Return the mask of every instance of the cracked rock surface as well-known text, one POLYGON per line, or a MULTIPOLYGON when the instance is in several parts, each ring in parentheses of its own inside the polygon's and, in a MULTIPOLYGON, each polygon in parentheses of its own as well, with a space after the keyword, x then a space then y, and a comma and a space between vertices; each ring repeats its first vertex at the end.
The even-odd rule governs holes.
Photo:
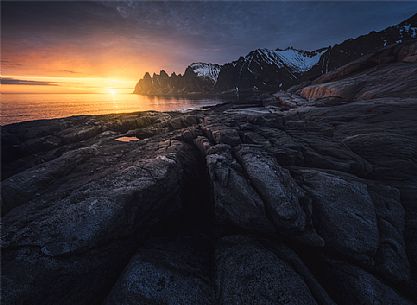
POLYGON ((375 94, 375 76, 388 70, 415 71, 417 64, 411 54, 414 47, 406 50, 390 50, 408 56, 380 65, 360 64, 361 70, 340 71, 322 80, 332 85, 324 85, 318 81, 301 90, 275 95, 276 100, 243 105, 225 104, 186 113, 145 112, 119 115, 85 116, 12 124, 2 128, 2 304, 226 304, 382 304, 395 305, 417 303, 417 111, 416 82, 409 83, 406 91, 392 89, 397 85, 393 80, 388 90, 375 94), (361 78, 361 89, 353 94, 352 87, 342 99, 323 96, 355 77, 361 78), (119 137, 137 137, 138 141, 120 142, 119 137))

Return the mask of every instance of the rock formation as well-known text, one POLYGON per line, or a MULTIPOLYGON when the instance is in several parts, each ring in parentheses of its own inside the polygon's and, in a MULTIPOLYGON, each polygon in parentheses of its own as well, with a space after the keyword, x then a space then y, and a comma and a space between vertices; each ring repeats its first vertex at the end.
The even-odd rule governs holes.
POLYGON ((328 72, 332 71, 361 57, 389 46, 417 39, 417 14, 397 25, 389 27, 379 32, 372 32, 354 39, 349 39, 339 44, 313 51, 298 50, 291 47, 283 50, 279 49, 274 50, 258 49, 251 52, 235 61, 223 65, 203 64, 192 64, 186 70, 183 77, 164 78, 164 86, 159 85, 164 72, 151 78, 148 72, 137 84, 133 93, 147 95, 201 95, 250 96, 261 93, 272 93, 282 89, 287 89, 292 86, 303 82, 312 80, 328 72))
MULTIPOLYGON (((363 58, 305 85, 252 104, 225 104, 186 113, 145 112, 119 115, 87 116, 19 123, 2 127, 2 303, 7 304, 269 304, 415 304, 417 272, 417 214, 415 205, 417 196, 417 56, 415 43, 396 46, 363 58), (135 141, 119 141, 119 137, 134 137, 135 141)), ((168 75, 161 73, 158 78, 162 87, 168 75)))
POLYGON ((134 90, 134 94, 153 95, 161 95, 174 96, 187 94, 190 95, 209 94, 211 91, 217 79, 220 69, 220 65, 215 64, 195 63, 187 67, 183 75, 176 75, 174 71, 170 76, 163 70, 161 70, 159 75, 154 73, 152 77, 146 71, 144 78, 139 80, 134 90))

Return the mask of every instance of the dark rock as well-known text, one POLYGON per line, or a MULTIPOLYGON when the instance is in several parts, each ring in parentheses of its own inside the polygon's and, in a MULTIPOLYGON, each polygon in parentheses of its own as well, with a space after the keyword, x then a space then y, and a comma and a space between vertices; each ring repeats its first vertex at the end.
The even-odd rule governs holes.
POLYGON ((104 304, 108 305, 113 304, 212 304, 213 295, 209 269, 210 265, 210 251, 207 246, 208 244, 206 240, 193 240, 189 238, 166 241, 158 241, 150 242, 140 248, 132 258, 110 293, 104 304))
POLYGON ((265 211, 264 203, 250 183, 245 177, 242 168, 237 161, 233 158, 231 148, 227 145, 221 144, 213 147, 209 150, 206 159, 211 179, 213 186, 216 222, 225 227, 232 225, 248 230, 259 232, 274 232, 275 230, 273 225, 267 217, 265 211))
POLYGON ((376 269, 384 276, 394 281, 405 281, 410 279, 410 267, 406 253, 406 249, 404 237, 405 225, 405 211, 401 204, 400 193, 398 189, 391 187, 378 184, 368 183, 368 189, 375 207, 378 221, 378 226, 380 233, 379 246, 376 254, 375 261, 376 269))
MULTIPOLYGON (((149 112, 99 116, 81 116, 8 125, 2 128, 2 194, 3 208, 2 229, 2 300, 4 304, 113 304, 126 303, 155 304, 335 304, 391 304, 410 304, 417 301, 416 285, 417 273, 417 175, 416 158, 417 102, 413 84, 405 80, 407 88, 402 88, 390 73, 396 71, 413 79, 416 65, 413 48, 403 46, 389 47, 379 55, 370 55, 372 68, 360 64, 329 76, 333 88, 348 93, 349 98, 326 97, 318 101, 308 101, 297 95, 302 86, 288 94, 279 93, 280 104, 272 105, 274 98, 252 100, 243 105, 227 104, 185 113, 173 112, 167 113, 149 112), (127 136, 137 137, 136 141, 122 142, 115 140, 127 136), (354 77, 362 79, 358 86, 349 87, 354 77)), ((146 75, 140 86, 175 92, 183 77, 161 71, 159 75, 146 75)), ((252 81, 249 76, 241 81, 248 87, 252 81)), ((323 85, 318 81, 312 81, 309 87, 323 85)), ((197 66, 186 75, 198 74, 197 66)))
POLYGON ((414 303, 403 297, 395 290, 386 285, 371 274, 355 266, 340 261, 332 260, 328 260, 326 270, 326 282, 329 287, 328 290, 332 292, 331 295, 338 304, 346 305, 355 304, 365 304, 410 305, 414 303))
MULTIPOLYGON (((121 270, 132 252, 135 241, 144 238, 149 230, 181 207, 180 195, 183 178, 183 167, 194 166, 181 163, 195 160, 187 145, 176 141, 160 142, 148 142, 145 151, 140 145, 109 140, 94 150, 87 163, 74 162, 73 154, 65 154, 54 162, 58 164, 51 168, 28 170, 10 178, 10 186, 20 190, 25 197, 13 196, 14 207, 3 219, 2 242, 2 293, 6 304, 13 304, 29 300, 34 304, 89 304, 96 303, 121 270), (60 164, 71 164, 72 172, 62 172, 60 164), (69 299, 61 300, 70 287, 74 292, 69 299), (83 273, 90 275, 80 282, 83 273), (54 287, 48 288, 51 280, 54 280, 54 287), (89 286, 88 281, 93 281, 95 285, 89 286), (33 176, 38 173, 39 181, 33 176), (112 265, 111 269, 105 265, 112 265), (129 152, 125 151, 130 146, 129 152)), ((8 191, 2 195, 8 198, 16 193, 8 191)))
POLYGON ((224 238, 219 241, 216 247, 216 288, 217 294, 216 299, 218 304, 312 304, 317 304, 302 276, 301 276, 284 260, 280 258, 272 251, 266 248, 257 240, 245 237, 234 236, 224 238))
POLYGON ((277 162, 272 158, 263 153, 259 147, 249 146, 246 145, 241 147, 237 152, 237 156, 252 184, 259 194, 265 203, 265 209, 276 227, 282 229, 290 231, 303 231, 305 226, 306 218, 304 211, 300 203, 300 199, 303 195, 303 191, 292 178, 289 172, 285 169, 279 166, 277 162))
POLYGON ((380 132, 376 133, 370 133, 358 134, 345 138, 344 143, 353 151, 371 163, 374 169, 374 176, 385 176, 386 178, 399 179, 410 178, 414 176, 417 171, 417 162, 415 158, 417 155, 417 142, 416 138, 411 137, 389 132, 380 132))
POLYGON ((368 192, 365 184, 328 173, 307 169, 300 171, 304 183, 303 185, 313 198, 312 209, 313 220, 318 232, 324 239, 326 246, 348 256, 352 256, 358 259, 367 259, 366 256, 373 256, 377 251, 379 236, 376 214, 372 200, 368 192))

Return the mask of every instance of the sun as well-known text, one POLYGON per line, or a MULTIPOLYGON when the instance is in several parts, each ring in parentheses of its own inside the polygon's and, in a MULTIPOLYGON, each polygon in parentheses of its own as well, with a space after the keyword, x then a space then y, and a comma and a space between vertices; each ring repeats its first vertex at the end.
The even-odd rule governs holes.
POLYGON ((107 88, 107 93, 113 96, 117 94, 117 90, 113 88, 107 88))

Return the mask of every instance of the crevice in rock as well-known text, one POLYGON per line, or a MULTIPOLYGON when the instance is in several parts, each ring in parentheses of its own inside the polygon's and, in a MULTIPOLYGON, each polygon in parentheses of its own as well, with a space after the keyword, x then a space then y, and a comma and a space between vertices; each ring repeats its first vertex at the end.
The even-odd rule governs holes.
POLYGON ((187 149, 187 154, 181 157, 186 159, 181 160, 181 168, 183 180, 177 182, 181 184, 178 199, 180 203, 180 207, 177 211, 167 213, 159 223, 154 225, 145 235, 145 237, 132 242, 136 244, 131 251, 128 259, 119 273, 115 275, 111 286, 106 288, 100 298, 101 305, 109 295, 109 293, 125 270, 131 258, 149 241, 176 241, 184 238, 193 240, 197 243, 204 243, 209 250, 207 254, 210 263, 207 269, 210 274, 206 275, 213 280, 214 264, 214 214, 213 193, 205 158, 195 145, 189 145, 187 149))
POLYGON ((196 236, 200 235, 208 238, 212 238, 214 215, 213 192, 204 156, 200 152, 197 147, 189 145, 191 154, 186 157, 194 159, 191 162, 187 161, 182 170, 184 179, 181 186, 180 195, 181 208, 175 214, 170 216, 165 222, 158 225, 152 233, 152 237, 172 237, 180 235, 192 235, 196 236))

